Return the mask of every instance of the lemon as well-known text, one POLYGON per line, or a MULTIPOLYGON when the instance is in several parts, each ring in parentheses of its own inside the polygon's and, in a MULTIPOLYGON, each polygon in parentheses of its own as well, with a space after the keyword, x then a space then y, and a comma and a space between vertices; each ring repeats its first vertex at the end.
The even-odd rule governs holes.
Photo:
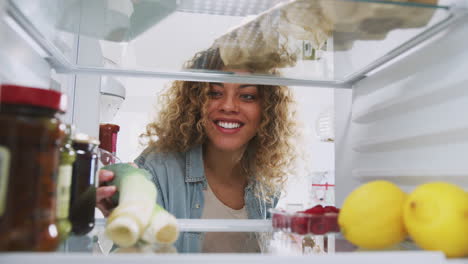
POLYGON ((366 183, 351 192, 346 198, 339 214, 338 220, 343 236, 349 241, 355 245, 365 249, 384 249, 395 245, 404 240, 407 234, 403 223, 402 206, 407 195, 396 185, 388 181, 379 180, 366 183))
POLYGON ((433 182, 418 186, 414 191, 410 193, 407 200, 404 204, 404 221, 409 233, 411 237, 418 246, 427 250, 438 250, 444 252, 447 257, 459 257, 468 256, 468 194, 461 188, 452 184, 441 182, 433 182))

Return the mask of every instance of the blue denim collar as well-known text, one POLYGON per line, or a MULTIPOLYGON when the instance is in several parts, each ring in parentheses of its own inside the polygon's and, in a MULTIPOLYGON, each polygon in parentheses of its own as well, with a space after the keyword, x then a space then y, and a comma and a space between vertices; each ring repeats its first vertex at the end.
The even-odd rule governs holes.
POLYGON ((204 170, 203 159, 202 145, 198 145, 188 151, 188 153, 186 156, 186 173, 185 182, 196 182, 205 181, 206 183, 206 178, 204 170))
MULTIPOLYGON (((203 156, 203 152, 202 145, 198 145, 189 150, 186 156, 186 171, 185 182, 197 182, 204 181, 203 187, 206 188, 207 182, 204 169, 203 156)), ((252 178, 250 178, 247 185, 245 189, 247 191, 251 191, 254 187, 256 181, 252 178)))

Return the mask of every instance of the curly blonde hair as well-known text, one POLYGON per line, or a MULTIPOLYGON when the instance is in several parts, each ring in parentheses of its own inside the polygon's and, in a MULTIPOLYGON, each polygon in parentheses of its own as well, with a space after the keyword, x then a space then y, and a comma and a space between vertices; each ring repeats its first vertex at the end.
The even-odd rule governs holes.
MULTIPOLYGON (((284 186, 288 173, 291 173, 296 156, 296 152, 292 140, 296 135, 295 111, 293 109, 293 96, 288 87, 276 85, 258 85, 259 96, 262 100, 262 119, 257 133, 248 144, 247 149, 241 160, 241 167, 246 175, 257 182, 256 193, 270 201, 272 197, 277 197, 284 186)), ((161 110, 153 123, 148 124, 142 137, 148 139, 148 146, 160 152, 185 152, 194 147, 205 143, 207 139, 203 124, 203 112, 208 101, 209 83, 205 82, 181 81, 174 81, 170 87, 160 97, 161 110)), ((224 65, 216 48, 197 53, 194 58, 185 64, 185 69, 221 70, 224 65)), ((248 70, 254 72, 253 68, 248 70)))

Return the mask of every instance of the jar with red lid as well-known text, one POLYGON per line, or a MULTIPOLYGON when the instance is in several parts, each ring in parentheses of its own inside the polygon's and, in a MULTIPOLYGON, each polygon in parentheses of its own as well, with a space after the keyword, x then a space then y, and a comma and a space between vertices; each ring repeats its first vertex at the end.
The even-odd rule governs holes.
POLYGON ((60 147, 65 135, 65 126, 58 117, 66 111, 66 96, 56 91, 12 85, 0 85, 0 92, 0 233, 0 251, 53 251, 58 247, 59 239, 56 224, 56 184, 60 155, 60 147))

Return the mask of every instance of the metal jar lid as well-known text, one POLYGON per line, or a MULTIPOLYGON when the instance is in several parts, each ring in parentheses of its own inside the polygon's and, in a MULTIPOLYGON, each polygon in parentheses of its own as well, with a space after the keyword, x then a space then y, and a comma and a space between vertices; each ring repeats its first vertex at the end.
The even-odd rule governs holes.
POLYGON ((92 144, 98 146, 100 143, 100 141, 94 137, 88 135, 84 133, 76 133, 73 138, 73 141, 79 143, 85 143, 92 144))

